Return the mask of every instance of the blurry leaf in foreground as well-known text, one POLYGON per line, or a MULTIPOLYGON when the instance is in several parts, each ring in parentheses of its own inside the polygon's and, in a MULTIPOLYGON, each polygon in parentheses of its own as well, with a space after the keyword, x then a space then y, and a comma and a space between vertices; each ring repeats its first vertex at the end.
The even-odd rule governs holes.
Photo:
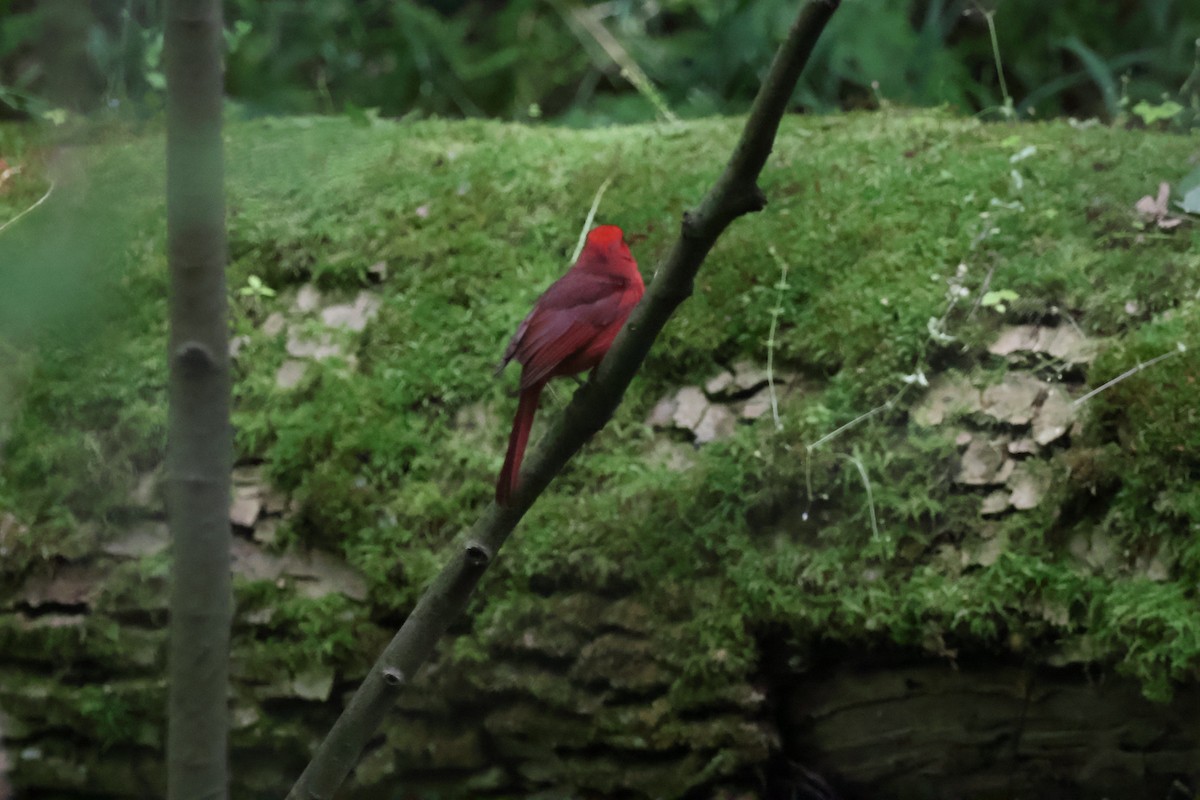
POLYGON ((1182 198, 1176 203, 1184 212, 1192 214, 1200 214, 1200 165, 1194 169, 1180 181, 1177 188, 1182 198))
POLYGON ((122 270, 128 224, 122 224, 120 188, 67 179, 56 184, 35 204, 0 230, 0 338, 15 340, 50 332, 72 339, 88 339, 112 303, 122 270))

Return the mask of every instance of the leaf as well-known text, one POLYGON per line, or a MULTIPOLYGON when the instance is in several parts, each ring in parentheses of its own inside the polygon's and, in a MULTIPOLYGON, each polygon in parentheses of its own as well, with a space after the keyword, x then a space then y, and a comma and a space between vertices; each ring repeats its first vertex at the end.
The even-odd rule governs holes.
POLYGON ((927 322, 927 330, 931 339, 941 344, 946 344, 954 341, 955 337, 945 332, 942 322, 936 317, 930 317, 927 322))
POLYGON ((237 20, 233 25, 232 29, 225 30, 224 35, 227 53, 231 54, 236 53, 242 41, 253 29, 253 25, 249 21, 243 20, 237 20))
POLYGON ((343 115, 356 125, 363 127, 371 127, 376 124, 379 120, 380 109, 376 107, 363 108, 358 106, 352 102, 348 101, 344 104, 343 115))
POLYGON ((256 275, 250 275, 247 280, 247 285, 239 289, 239 294, 243 296, 252 296, 268 298, 276 295, 275 290, 268 286, 256 275))
POLYGON ((1057 42, 1058 44, 1075 55, 1082 64, 1085 70, 1100 91, 1109 116, 1116 117, 1119 111, 1118 95, 1119 95, 1112 65, 1104 60, 1100 54, 1086 45, 1078 36, 1073 35, 1057 42))
POLYGON ((1160 104, 1151 104, 1144 100, 1136 104, 1132 109, 1133 114, 1140 118, 1147 127, 1158 122, 1171 119, 1177 115, 1183 110, 1183 106, 1173 100, 1167 100, 1160 104))
POLYGON ((1177 190, 1182 197, 1176 204, 1183 212, 1194 214, 1200 214, 1200 165, 1180 180, 1177 186, 1177 190))
POLYGON ((1170 185, 1164 181, 1160 183, 1157 197, 1143 196, 1135 205, 1135 211, 1148 223, 1155 223, 1159 229, 1169 230, 1178 226, 1183 222, 1182 218, 1170 216, 1168 203, 1170 195, 1170 185))
MULTIPOLYGON (((1037 147, 1032 145, 1028 145, 1012 155, 1009 159, 1010 163, 1014 164, 1024 160, 1036 154, 1037 152, 1037 147)), ((1005 140, 1007 143, 1008 139, 1005 140)))
POLYGON ((1006 304, 1019 299, 1019 295, 1011 290, 1004 289, 1000 290, 995 290, 985 293, 980 302, 981 306, 993 308, 1002 314, 1006 309, 1006 304))

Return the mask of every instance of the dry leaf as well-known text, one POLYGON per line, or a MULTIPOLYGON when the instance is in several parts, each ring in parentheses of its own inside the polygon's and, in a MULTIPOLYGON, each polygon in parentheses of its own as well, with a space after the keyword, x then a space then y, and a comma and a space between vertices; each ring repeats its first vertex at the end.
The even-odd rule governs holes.
POLYGON ((980 410, 980 393, 966 377, 956 374, 938 375, 931 383, 929 390, 911 411, 911 417, 918 425, 927 426, 939 425, 948 418, 963 413, 971 413, 980 410))
POLYGON ((704 444, 733 435, 736 424, 736 419, 730 410, 722 405, 709 405, 703 416, 694 429, 696 444, 704 444))
POLYGON ((1160 183, 1157 197, 1145 196, 1138 200, 1135 205, 1135 209, 1145 222, 1155 224, 1160 229, 1169 230, 1178 226, 1184 222, 1182 218, 1170 215, 1169 210, 1170 184, 1164 181, 1160 183))
POLYGON ((672 421, 676 427, 694 431, 702 419, 709 404, 707 399, 701 390, 696 387, 684 387, 678 391, 675 397, 675 407, 672 417, 672 421))
POLYGON ((1050 476, 1047 470, 1039 468, 1035 468, 1031 462, 1025 462, 1015 468, 1007 482, 1010 489, 1009 503, 1017 510, 1027 510, 1037 507, 1043 498, 1050 484, 1050 476))
POLYGON ((1033 420, 1032 429, 1033 437, 1037 444, 1045 446, 1065 435, 1075 418, 1075 406, 1065 391, 1058 387, 1050 387, 1042 404, 1033 420))
POLYGON ((1015 425, 1024 425, 1029 423, 1034 416, 1036 405, 1047 389, 1047 384, 1027 373, 1013 372, 1007 374, 1001 383, 988 387, 983 393, 983 411, 1000 421, 1015 425))
POLYGON ((1007 491, 997 490, 985 497, 981 505, 980 513, 986 516, 999 514, 1003 512, 1008 508, 1009 502, 1009 494, 1007 491))
POLYGON ((982 486, 1003 483, 1011 469, 1005 470, 1006 461, 1004 451, 1005 442, 990 442, 976 439, 969 444, 961 459, 959 472, 955 479, 957 483, 982 486))
POLYGON ((1098 344, 1085 336, 1072 325, 1054 327, 1027 325, 1005 326, 987 350, 994 355, 1006 356, 1021 352, 1043 353, 1070 364, 1090 363, 1095 357, 1098 344))

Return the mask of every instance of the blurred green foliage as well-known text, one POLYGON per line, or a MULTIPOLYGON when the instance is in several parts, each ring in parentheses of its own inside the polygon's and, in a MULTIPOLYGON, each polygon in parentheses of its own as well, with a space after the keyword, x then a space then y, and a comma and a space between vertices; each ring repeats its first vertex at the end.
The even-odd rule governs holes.
MULTIPOLYGON (((510 119, 551 118, 579 125, 651 119, 656 105, 629 81, 630 72, 645 72, 674 112, 685 117, 744 110, 795 12, 796 0, 665 0, 656 4, 614 0, 586 5, 577 0, 509 0, 505 2, 359 0, 226 0, 228 93, 250 114, 318 112, 482 116, 510 119), (596 37, 596 21, 616 40, 605 45, 596 37)), ((1062 0, 846 0, 819 46, 796 99, 808 108, 869 107, 884 102, 921 105, 948 103, 971 112, 1006 107, 1005 88, 1015 111, 1035 114, 1117 117, 1137 103, 1179 98, 1183 112, 1175 122, 1191 122, 1200 106, 1196 50, 1200 29, 1200 5, 1192 0, 1062 0), (997 79, 997 50, 1005 81, 997 79)), ((162 11, 154 0, 109 0, 82 6, 62 0, 0 0, 0 113, 39 115, 61 107, 75 112, 129 106, 152 114, 161 104, 162 11)))

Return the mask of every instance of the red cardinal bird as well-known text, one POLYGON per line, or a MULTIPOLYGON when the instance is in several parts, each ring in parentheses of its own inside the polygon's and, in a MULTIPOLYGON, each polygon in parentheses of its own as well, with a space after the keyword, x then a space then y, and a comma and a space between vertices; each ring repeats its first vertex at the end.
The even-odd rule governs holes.
POLYGON ((519 402, 510 436, 506 457, 496 486, 496 502, 504 506, 517 486, 519 470, 542 389, 551 378, 576 374, 597 366, 644 292, 644 282, 619 227, 608 225, 590 230, 580 257, 572 267, 543 293, 509 342, 496 374, 515 358, 523 367, 519 387, 519 402))

